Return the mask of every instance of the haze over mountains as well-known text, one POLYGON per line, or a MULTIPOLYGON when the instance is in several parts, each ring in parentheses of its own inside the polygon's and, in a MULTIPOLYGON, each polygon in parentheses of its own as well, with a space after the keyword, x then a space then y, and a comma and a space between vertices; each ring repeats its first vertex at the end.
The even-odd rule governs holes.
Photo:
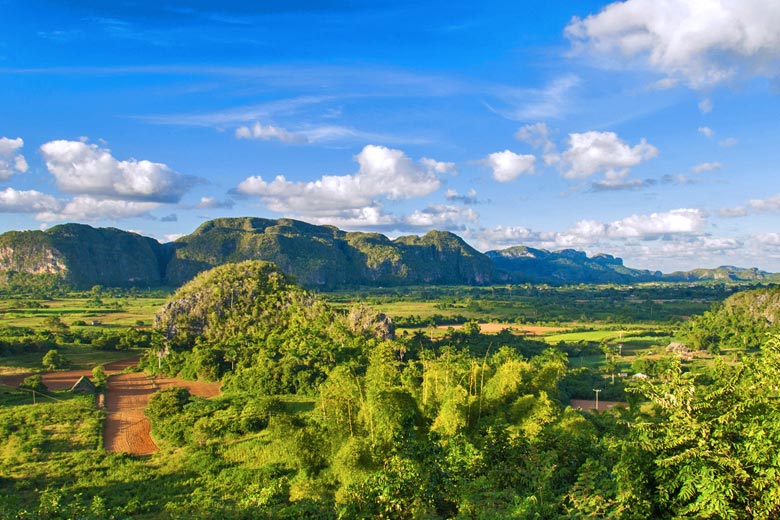
POLYGON ((560 284, 585 283, 633 283, 655 281, 737 280, 778 281, 780 277, 763 271, 728 266, 668 274, 625 267, 621 259, 605 254, 588 257, 585 253, 569 249, 554 252, 522 246, 480 253, 455 234, 444 231, 431 231, 422 236, 403 236, 392 240, 378 233, 347 232, 332 226, 318 226, 291 219, 273 220, 247 217, 214 219, 203 224, 191 234, 170 243, 162 244, 151 238, 113 228, 96 228, 81 224, 64 224, 42 231, 13 231, 0 235, 0 272, 57 276, 74 287, 83 288, 98 284, 108 286, 139 286, 182 285, 200 272, 222 264, 252 259, 271 261, 308 288, 332 289, 351 286, 456 285, 477 285, 526 282, 560 284))

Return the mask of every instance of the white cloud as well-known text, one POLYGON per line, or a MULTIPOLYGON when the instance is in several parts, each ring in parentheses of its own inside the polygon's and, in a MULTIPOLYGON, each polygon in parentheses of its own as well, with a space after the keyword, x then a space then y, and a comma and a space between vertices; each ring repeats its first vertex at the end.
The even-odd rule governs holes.
POLYGON ((186 235, 179 233, 174 233, 172 234, 168 234, 164 235, 162 240, 160 242, 164 243, 172 242, 186 235))
POLYGON ((564 177, 571 179, 575 179, 588 177, 598 172, 604 172, 609 179, 623 178, 630 168, 635 166, 643 161, 658 156, 658 149, 642 139, 639 144, 632 147, 622 140, 613 132, 588 131, 584 133, 575 133, 569 134, 569 147, 561 156, 565 170, 564 177))
POLYGON ((264 125, 256 121, 252 127, 244 126, 238 127, 235 132, 236 139, 278 140, 287 143, 300 143, 307 142, 308 138, 304 135, 291 132, 282 128, 271 125, 264 125))
POLYGON ((133 159, 119 161, 112 156, 110 150, 79 141, 58 140, 49 142, 40 147, 48 169, 55 177, 58 186, 63 192, 113 199, 158 202, 177 202, 188 189, 195 183, 195 179, 175 172, 165 164, 133 159))
POLYGON ((456 190, 452 189, 448 189, 445 193, 445 198, 449 201, 454 202, 458 202, 462 204, 469 205, 473 205, 478 203, 477 194, 476 190, 472 188, 464 195, 459 194, 456 190))
POLYGON ((430 173, 443 174, 447 174, 456 175, 458 172, 456 165, 452 162, 443 162, 428 158, 421 158, 420 162, 430 173))
POLYGON ((742 206, 735 206, 737 207, 725 208, 721 208, 718 212, 719 216, 726 218, 734 218, 747 216, 748 212, 746 208, 742 206))
POLYGON ((500 226, 490 229, 469 230, 466 235, 482 250, 521 245, 553 250, 568 248, 587 249, 597 247, 613 251, 630 244, 641 244, 649 241, 655 244, 679 241, 689 242, 699 237, 706 223, 706 215, 702 210, 684 208, 645 215, 632 215, 622 219, 606 223, 584 218, 565 231, 537 231, 521 226, 500 226))
POLYGON ((645 239, 667 234, 691 234, 700 232, 706 222, 706 214, 701 210, 683 208, 660 213, 653 213, 649 215, 633 215, 606 225, 606 235, 611 238, 640 238, 645 239))
POLYGON ((495 91, 496 96, 509 106, 496 108, 488 105, 489 109, 508 119, 519 121, 526 121, 561 117, 568 109, 574 100, 573 91, 581 82, 580 78, 574 75, 567 75, 556 79, 544 88, 540 89, 513 89, 505 88, 495 91))
POLYGON ((739 142, 737 138, 731 137, 729 137, 719 141, 718 144, 722 147, 729 148, 735 146, 739 142))
POLYGON ((534 171, 534 166, 536 158, 532 155, 523 155, 517 154, 509 150, 490 154, 481 161, 488 165, 493 171, 493 178, 499 182, 508 182, 513 180, 522 174, 532 174, 534 171))
POLYGON ((677 86, 680 82, 676 78, 672 78, 666 77, 656 81, 650 86, 650 90, 665 90, 673 88, 677 86))
POLYGON ((750 238, 758 242, 763 245, 776 246, 780 246, 780 233, 759 233, 753 234, 750 238))
POLYGON ((339 176, 326 175, 315 181, 305 182, 293 182, 280 175, 269 182, 258 176, 249 177, 239 184, 236 190, 240 194, 260 196, 268 208, 279 213, 293 213, 311 216, 342 217, 355 211, 366 212, 377 208, 377 200, 381 198, 392 200, 410 199, 425 196, 439 189, 441 182, 435 173, 427 165, 415 163, 401 151, 374 145, 367 145, 355 158, 360 167, 356 174, 339 176))
POLYGON ((5 137, 0 137, 0 180, 7 180, 15 173, 25 173, 28 169, 27 163, 23 155, 17 152, 23 147, 24 143, 23 139, 19 138, 12 139, 5 137))
POLYGON ((646 188, 655 184, 656 183, 649 180, 631 179, 625 178, 625 175, 614 175, 603 180, 595 181, 591 182, 591 189, 596 192, 605 191, 621 191, 636 190, 646 188))
POLYGON ((753 199, 748 202, 748 205, 753 209, 757 211, 768 212, 775 212, 780 211, 780 194, 764 199, 753 199))
POLYGON ((712 112, 713 108, 714 108, 713 103, 710 98, 706 98, 701 100, 698 104, 699 111, 703 114, 707 114, 711 112, 712 112))
POLYGON ((356 229, 362 229, 368 227, 393 229, 398 227, 399 221, 396 217, 383 211, 382 206, 378 204, 374 206, 339 211, 338 214, 333 214, 325 216, 307 216, 307 221, 313 224, 322 225, 333 225, 345 230, 356 229))
POLYGON ((702 88, 736 77, 754 75, 773 77, 777 75, 777 64, 780 58, 780 3, 762 0, 628 0, 609 4, 598 13, 582 19, 575 17, 566 28, 566 35, 581 49, 588 49, 598 55, 630 61, 642 60, 651 68, 671 78, 681 78, 694 88, 702 88))
POLYGON ((466 208, 448 205, 433 205, 421 210, 415 211, 404 219, 406 224, 416 227, 437 227, 450 228, 459 224, 465 221, 474 222, 478 221, 479 215, 470 209, 466 208))
POLYGON ((707 172, 721 169, 723 165, 719 162, 705 162, 695 166, 690 169, 696 173, 707 172))
POLYGON ((61 202, 52 196, 33 190, 26 191, 13 189, 9 187, 0 192, 0 212, 7 213, 38 213, 52 211, 57 211, 61 206, 61 202))
POLYGON ((714 132, 710 127, 704 126, 705 127, 700 127, 698 128, 698 132, 702 135, 708 138, 712 138, 714 136, 714 132))
POLYGON ((72 220, 79 221, 91 221, 103 219, 116 220, 135 217, 148 216, 149 212, 161 206, 161 203, 134 201, 99 199, 89 196, 78 196, 63 205, 58 209, 51 211, 42 211, 36 215, 37 220, 50 221, 72 220))
POLYGON ((195 207, 198 209, 229 209, 233 207, 235 203, 231 200, 219 200, 214 197, 201 197, 200 201, 195 207))

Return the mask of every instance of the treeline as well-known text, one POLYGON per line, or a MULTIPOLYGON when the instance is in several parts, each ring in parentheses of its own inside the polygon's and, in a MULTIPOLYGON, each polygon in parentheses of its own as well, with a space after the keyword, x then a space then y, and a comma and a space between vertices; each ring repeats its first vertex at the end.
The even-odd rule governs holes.
POLYGON ((43 329, 35 329, 28 327, 0 327, 0 356, 9 356, 30 353, 40 353, 65 346, 80 347, 86 347, 109 351, 147 348, 152 340, 152 331, 130 327, 120 330, 113 330, 98 328, 91 328, 69 327, 54 317, 51 323, 46 324, 43 329))

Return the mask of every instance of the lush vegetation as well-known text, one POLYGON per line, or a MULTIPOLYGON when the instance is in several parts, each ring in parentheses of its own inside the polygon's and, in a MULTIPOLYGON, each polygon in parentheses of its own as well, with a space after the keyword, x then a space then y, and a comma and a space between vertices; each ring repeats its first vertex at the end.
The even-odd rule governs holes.
MULTIPOLYGON (((177 291, 157 313, 154 329, 132 328, 147 351, 142 364, 148 371, 223 382, 221 396, 202 399, 179 387, 158 391, 146 408, 160 452, 145 458, 103 452, 100 415, 91 399, 46 391, 33 406, 29 389, 41 380, 25 382, 26 389, 0 388, 0 516, 23 518, 616 518, 776 518, 780 513, 778 474, 780 341, 773 328, 749 325, 757 315, 775 323, 775 289, 741 292, 681 326, 681 320, 733 292, 724 286, 618 288, 513 286, 486 288, 450 288, 409 295, 391 291, 327 295, 333 305, 298 287, 271 263, 244 262, 207 271, 177 291), (603 400, 624 401, 624 405, 595 414, 570 407, 570 398, 593 399, 596 388, 603 400), (536 336, 509 329, 514 324, 550 325, 536 336), (493 334, 479 330, 488 320, 507 325, 493 334), (694 352, 664 349, 673 340, 684 341, 694 352), (690 342, 700 333, 721 349, 690 342), (729 341, 739 330, 751 333, 750 341, 729 341), (734 307, 726 321, 719 322, 722 309, 734 307), (406 326, 398 334, 387 315, 406 326), (354 301, 371 302, 376 311, 354 301)), ((76 326, 68 316, 29 327, 29 335, 49 335, 58 352, 71 361, 76 333, 105 329, 76 326)))

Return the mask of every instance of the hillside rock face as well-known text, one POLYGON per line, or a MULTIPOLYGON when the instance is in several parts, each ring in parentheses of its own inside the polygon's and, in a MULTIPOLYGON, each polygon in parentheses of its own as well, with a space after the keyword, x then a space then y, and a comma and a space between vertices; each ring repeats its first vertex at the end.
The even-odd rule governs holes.
POLYGON ((178 285, 192 278, 199 272, 225 263, 249 260, 263 260, 275 263, 286 273, 295 277, 301 285, 308 287, 332 288, 347 285, 390 285, 423 284, 479 284, 491 282, 494 278, 494 269, 489 259, 466 244, 462 239, 451 233, 432 231, 422 237, 411 236, 391 240, 382 235, 373 233, 348 233, 331 226, 317 226, 289 219, 232 218, 214 220, 203 224, 193 234, 179 239, 173 245, 173 256, 167 267, 166 277, 170 283, 178 285))
POLYGON ((8 232, 0 236, 0 271, 10 271, 34 274, 55 274, 76 287, 85 288, 96 284, 109 286, 158 285, 163 283, 163 268, 167 260, 166 248, 153 239, 113 228, 96 229, 86 225, 66 224, 43 231, 8 232))

